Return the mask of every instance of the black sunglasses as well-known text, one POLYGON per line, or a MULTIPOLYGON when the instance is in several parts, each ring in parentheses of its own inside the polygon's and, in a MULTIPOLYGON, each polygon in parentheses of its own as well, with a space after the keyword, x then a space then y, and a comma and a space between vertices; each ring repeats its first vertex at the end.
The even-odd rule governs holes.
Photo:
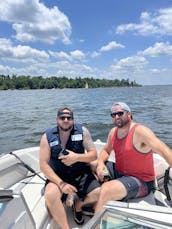
POLYGON ((71 116, 60 116, 59 119, 63 121, 66 119, 69 121, 74 119, 73 118, 72 116, 71 116))
POLYGON ((124 112, 123 111, 119 111, 121 112, 111 113, 111 117, 114 118, 115 118, 117 114, 119 117, 123 116, 124 112))

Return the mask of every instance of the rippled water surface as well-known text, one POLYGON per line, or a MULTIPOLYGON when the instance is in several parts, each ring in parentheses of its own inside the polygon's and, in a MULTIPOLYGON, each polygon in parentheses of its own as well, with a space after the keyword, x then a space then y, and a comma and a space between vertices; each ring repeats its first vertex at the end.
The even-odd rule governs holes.
POLYGON ((145 87, 133 88, 109 88, 87 89, 64 89, 42 90, 16 90, 0 91, 0 153, 4 153, 13 150, 27 147, 38 146, 42 134, 47 128, 56 125, 56 109, 62 105, 67 105, 74 109, 75 116, 75 121, 83 123, 90 131, 94 140, 99 139, 105 142, 108 132, 113 125, 110 115, 110 108, 113 102, 118 101, 123 101, 129 104, 133 114, 134 120, 143 124, 151 128, 157 136, 172 148, 172 86, 143 86, 145 87))

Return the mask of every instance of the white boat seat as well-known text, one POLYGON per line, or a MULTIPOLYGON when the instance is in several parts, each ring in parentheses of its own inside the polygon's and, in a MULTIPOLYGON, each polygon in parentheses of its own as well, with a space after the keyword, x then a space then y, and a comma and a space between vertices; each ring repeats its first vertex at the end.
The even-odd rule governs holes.
POLYGON ((44 192, 44 186, 45 182, 37 176, 34 176, 24 187, 21 191, 25 199, 27 205, 33 217, 36 227, 37 228, 43 228, 43 225, 49 220, 50 216, 47 208, 45 203, 44 192), (34 189, 34 193, 33 191, 34 189))
MULTIPOLYGON (((43 225, 47 224, 51 217, 48 211, 47 207, 45 203, 44 192, 44 187, 45 183, 39 176, 35 175, 35 176, 23 179, 11 187, 13 190, 15 194, 15 192, 19 193, 21 192, 27 206, 26 206, 31 214, 35 225, 36 229, 42 229, 43 227, 43 225)), ((42 177, 44 177, 43 174, 39 173, 42 177)))
MULTIPOLYGON (((22 180, 31 173, 23 166, 19 160, 12 155, 11 155, 8 154, 3 156, 3 160, 0 160, 0 183, 2 188, 9 188, 15 184, 22 180)), ((17 155, 25 162, 27 162, 27 165, 31 166, 35 171, 39 171, 39 167, 37 161, 33 156, 28 153, 26 153, 21 150, 21 152, 17 155)))
MULTIPOLYGON (((51 215, 50 215, 47 207, 45 203, 44 192, 44 184, 46 183, 37 176, 34 176, 21 191, 25 199, 27 205, 32 215, 33 219, 35 223, 36 229, 40 229, 44 228, 44 224, 45 225, 49 222, 50 222, 51 215), (34 193, 33 191, 34 189, 34 193)), ((66 208, 68 219, 70 223, 71 228, 78 228, 73 218, 72 208, 68 207, 66 207, 66 208)), ((53 220, 51 220, 51 222, 47 228, 53 228, 60 229, 59 225, 53 220), (50 225, 51 223, 51 227, 50 225)), ((85 222, 87 222, 90 218, 90 217, 85 216, 85 222)), ((40 173, 41 176, 44 176, 42 175, 44 174, 40 173)))

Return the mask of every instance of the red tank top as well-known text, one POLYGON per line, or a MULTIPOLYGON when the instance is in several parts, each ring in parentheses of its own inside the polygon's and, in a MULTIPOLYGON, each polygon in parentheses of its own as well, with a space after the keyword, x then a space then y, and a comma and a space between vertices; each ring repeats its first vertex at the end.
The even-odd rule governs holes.
POLYGON ((135 124, 131 129, 128 134, 124 138, 120 139, 117 138, 117 135, 118 127, 115 131, 112 141, 112 148, 113 148, 115 152, 116 166, 117 171, 125 175, 137 177, 138 178, 145 181, 151 181, 155 179, 154 165, 153 162, 153 152, 151 151, 148 153, 142 153, 137 150, 132 144, 133 140, 133 136, 135 129, 136 128, 138 124, 135 124))

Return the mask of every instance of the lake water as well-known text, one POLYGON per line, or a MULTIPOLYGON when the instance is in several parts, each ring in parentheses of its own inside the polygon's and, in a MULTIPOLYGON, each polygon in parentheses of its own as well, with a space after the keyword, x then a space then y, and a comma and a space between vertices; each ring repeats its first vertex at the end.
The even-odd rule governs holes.
POLYGON ((112 120, 110 116, 110 106, 116 101, 122 101, 128 103, 132 110, 134 120, 151 128, 159 138, 172 148, 172 86, 142 86, 144 87, 132 88, 109 88, 87 89, 64 89, 42 90, 16 90, 0 91, 0 153, 6 153, 12 150, 28 147, 38 146, 43 132, 48 128, 56 125, 56 114, 57 110, 60 106, 67 105, 73 108, 76 122, 83 123, 90 131, 94 140, 99 139, 105 142, 109 130, 113 127, 112 120))

